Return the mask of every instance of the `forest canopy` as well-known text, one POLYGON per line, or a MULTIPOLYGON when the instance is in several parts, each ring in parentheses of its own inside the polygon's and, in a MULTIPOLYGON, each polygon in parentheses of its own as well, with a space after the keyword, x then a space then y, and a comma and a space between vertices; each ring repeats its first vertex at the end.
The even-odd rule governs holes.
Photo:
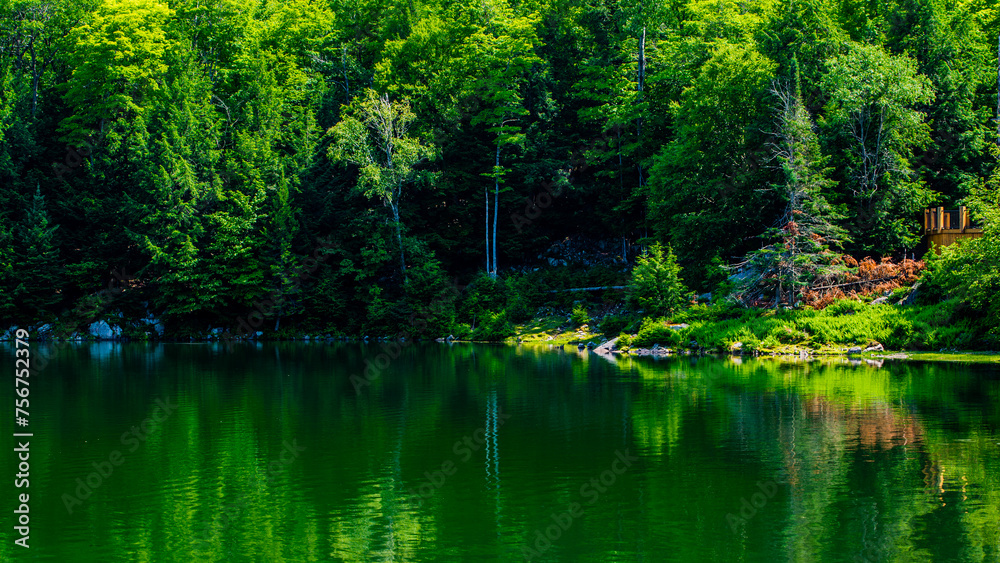
POLYGON ((428 303, 438 303, 429 331, 485 322, 504 333, 508 321, 534 313, 506 294, 555 288, 570 278, 549 272, 526 284, 511 274, 575 267, 555 250, 576 241, 611 257, 592 261, 575 282, 614 285, 654 242, 670 247, 690 289, 710 292, 727 279, 724 267, 773 243, 775 228, 792 213, 815 212, 813 228, 844 254, 901 258, 919 250, 924 207, 966 205, 995 168, 998 22, 996 2, 808 0, 620 2, 616 0, 413 0, 396 4, 372 0, 0 0, 0 324, 55 321, 83 308, 97 315, 160 316, 171 331, 225 325, 269 299, 267 330, 286 324, 346 333, 396 330, 428 303), (114 276, 122 290, 113 304, 93 300, 114 276), (448 291, 456 282, 476 292, 448 291))

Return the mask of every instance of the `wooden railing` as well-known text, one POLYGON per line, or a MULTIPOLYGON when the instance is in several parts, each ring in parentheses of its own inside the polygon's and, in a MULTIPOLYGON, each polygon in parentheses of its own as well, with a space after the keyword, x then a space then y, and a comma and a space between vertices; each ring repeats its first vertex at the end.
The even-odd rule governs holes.
POLYGON ((982 235, 982 229, 972 225, 967 207, 961 206, 955 210, 947 210, 942 207, 932 208, 926 208, 924 214, 924 222, 925 238, 929 248, 934 245, 941 246, 947 246, 960 239, 978 237, 982 235))
POLYGON ((924 227, 926 233, 937 233, 949 230, 963 232, 972 227, 968 212, 966 206, 961 206, 956 210, 946 210, 942 207, 924 209, 924 227))

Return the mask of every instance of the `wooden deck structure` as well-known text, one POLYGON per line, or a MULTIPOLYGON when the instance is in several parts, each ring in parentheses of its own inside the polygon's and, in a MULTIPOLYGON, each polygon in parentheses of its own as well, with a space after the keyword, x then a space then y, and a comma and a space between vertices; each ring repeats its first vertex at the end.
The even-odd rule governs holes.
POLYGON ((934 246, 948 246, 963 238, 976 238, 982 236, 983 232, 981 228, 975 228, 971 226, 971 221, 966 207, 962 206, 955 210, 946 210, 942 207, 932 208, 926 208, 924 214, 924 225, 925 239, 928 251, 934 246))

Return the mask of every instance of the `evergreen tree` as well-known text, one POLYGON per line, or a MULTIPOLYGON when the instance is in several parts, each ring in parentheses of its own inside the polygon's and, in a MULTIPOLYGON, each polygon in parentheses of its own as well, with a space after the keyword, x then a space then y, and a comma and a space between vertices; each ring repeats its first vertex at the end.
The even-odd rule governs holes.
POLYGON ((776 84, 772 91, 778 102, 778 130, 771 146, 783 172, 783 182, 776 186, 787 204, 775 227, 764 235, 774 242, 748 254, 738 276, 737 296, 746 303, 761 301, 773 291, 775 308, 783 301, 794 303, 799 293, 818 277, 834 268, 835 253, 830 252, 830 247, 840 247, 846 239, 846 231, 834 222, 843 218, 827 201, 823 194, 836 184, 829 177, 831 170, 826 164, 828 159, 821 154, 818 139, 813 122, 803 103, 799 78, 796 72, 796 87, 793 92, 776 84))
POLYGON ((680 310, 684 305, 688 291, 680 276, 681 270, 672 248, 668 247, 665 252, 660 243, 655 243, 637 259, 628 288, 628 299, 632 305, 641 309, 648 315, 670 315, 680 310))
POLYGON ((57 225, 51 224, 41 189, 37 189, 27 208, 23 221, 16 227, 13 247, 14 259, 12 276, 14 283, 13 295, 15 320, 27 324, 37 324, 52 319, 57 312, 56 307, 63 299, 63 267, 56 238, 57 225))

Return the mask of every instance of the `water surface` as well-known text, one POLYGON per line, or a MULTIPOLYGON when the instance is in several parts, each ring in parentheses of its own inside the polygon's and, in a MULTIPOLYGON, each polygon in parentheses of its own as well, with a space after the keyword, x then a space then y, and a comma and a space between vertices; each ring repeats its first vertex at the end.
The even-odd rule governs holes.
MULTIPOLYGON (((420 344, 388 351, 380 345, 297 343, 240 345, 99 343, 67 346, 31 381, 31 549, 14 547, 12 525, 0 527, 0 559, 55 561, 524 561, 888 561, 1000 561, 1000 375, 994 367, 928 363, 788 362, 702 358, 611 360, 565 348, 420 344), (85 498, 79 484, 110 468, 85 498)), ((15 431, 12 404, 0 425, 8 437, 15 431)), ((14 366, 11 347, 0 348, 0 365, 14 366)), ((16 474, 16 459, 8 454, 2 465, 6 476, 16 474)), ((8 479, 8 510, 17 491, 8 479)))

